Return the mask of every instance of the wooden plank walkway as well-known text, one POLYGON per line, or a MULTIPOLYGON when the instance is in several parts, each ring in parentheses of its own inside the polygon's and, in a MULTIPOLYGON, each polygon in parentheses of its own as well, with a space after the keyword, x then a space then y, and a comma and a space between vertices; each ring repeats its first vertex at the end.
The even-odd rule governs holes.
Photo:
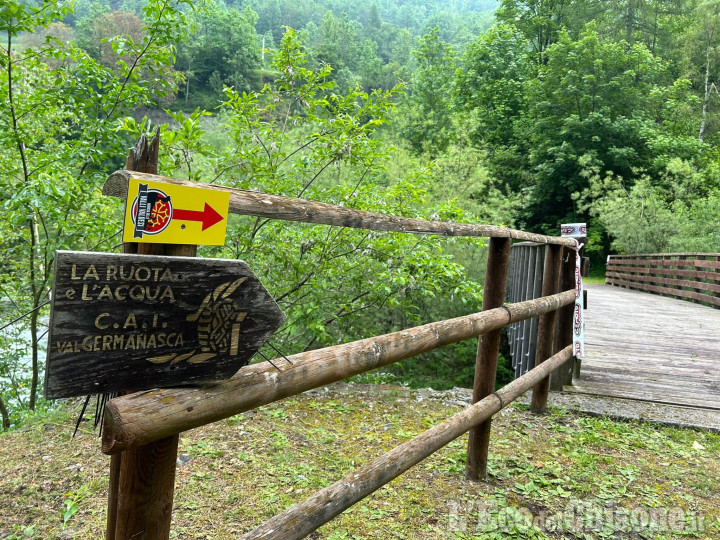
POLYGON ((581 377, 564 390, 572 392, 707 409, 720 411, 720 310, 684 301, 607 285, 589 284, 588 288, 588 308, 586 312, 586 358, 582 361, 581 377))

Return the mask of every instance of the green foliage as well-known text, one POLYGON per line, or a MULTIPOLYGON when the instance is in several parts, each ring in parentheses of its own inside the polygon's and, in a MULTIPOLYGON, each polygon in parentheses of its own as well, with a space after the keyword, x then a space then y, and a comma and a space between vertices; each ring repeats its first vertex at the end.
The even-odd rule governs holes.
POLYGON ((193 30, 188 40, 181 44, 178 51, 178 68, 183 69, 187 77, 185 88, 185 97, 186 103, 191 94, 191 88, 199 88, 210 92, 214 97, 213 105, 217 104, 222 94, 222 90, 225 85, 234 87, 239 91, 246 91, 258 86, 257 70, 261 67, 261 53, 255 27, 258 15, 250 8, 241 11, 226 8, 212 0, 204 0, 202 9, 190 15, 187 20, 188 30, 193 30))
POLYGON ((513 26, 497 26, 469 46, 465 56, 465 69, 458 72, 454 101, 469 114, 465 121, 472 143, 487 150, 487 168, 508 192, 521 193, 526 204, 516 215, 515 220, 530 228, 554 234, 560 223, 587 220, 583 213, 593 206, 589 198, 582 209, 575 204, 573 196, 588 189, 588 178, 594 174, 619 178, 628 186, 645 175, 660 182, 670 161, 678 159, 695 164, 705 146, 696 138, 691 112, 697 104, 687 80, 672 80, 668 64, 655 56, 642 44, 610 41, 601 37, 595 24, 588 24, 576 40, 568 32, 560 32, 556 42, 543 48, 543 61, 533 69, 524 50, 524 42, 513 26))
POLYGON ((528 167, 529 141, 518 132, 528 108, 527 86, 534 71, 527 50, 527 42, 513 25, 500 24, 493 27, 470 43, 466 50, 461 66, 457 71, 452 103, 464 114, 460 130, 466 134, 468 144, 486 151, 487 155, 483 163, 506 196, 517 197, 528 181, 528 167))
POLYGON ((681 155, 688 158, 697 153, 698 143, 690 135, 678 134, 673 137, 663 126, 664 117, 662 105, 666 96, 673 91, 673 85, 667 85, 666 66, 643 46, 603 41, 591 26, 575 42, 566 33, 547 52, 547 65, 541 69, 541 76, 530 84, 529 95, 530 109, 522 130, 532 144, 529 160, 535 175, 532 197, 534 203, 528 209, 528 222, 538 223, 538 214, 542 213, 546 229, 554 230, 558 223, 578 216, 570 197, 572 193, 581 191, 587 185, 584 168, 597 165, 602 174, 618 175, 631 182, 645 171, 657 172, 655 162, 661 158, 654 143, 661 135, 671 140, 670 155, 681 155))
MULTIPOLYGON (((160 165, 165 174, 283 195, 304 197, 348 207, 402 216, 464 221, 471 219, 452 203, 432 207, 425 203, 431 170, 420 166, 381 186, 384 164, 391 158, 389 149, 377 136, 377 130, 386 123, 400 89, 367 93, 359 89, 339 94, 328 64, 315 71, 307 66, 307 57, 296 33, 288 28, 270 64, 280 77, 257 93, 225 87, 226 99, 212 129, 225 135, 211 143, 199 120, 203 113, 198 110, 188 118, 175 117, 181 127, 164 139, 160 165)), ((289 352, 380 334, 422 320, 424 303, 451 294, 474 310, 480 305, 480 287, 436 238, 302 225, 262 219, 241 218, 230 222, 228 235, 231 240, 224 248, 206 250, 207 254, 243 259, 253 267, 288 316, 288 321, 274 337, 289 352)), ((124 125, 136 135, 148 126, 129 122, 124 125)), ((479 241, 466 241, 466 245, 481 245, 479 241)))
POLYGON ((8 377, 0 379, 0 394, 8 395, 14 404, 23 404, 24 395, 31 410, 36 406, 41 366, 39 324, 46 316, 47 308, 40 308, 50 296, 54 252, 59 249, 91 249, 107 245, 117 231, 107 217, 112 211, 110 201, 100 196, 100 188, 110 164, 120 165, 124 150, 123 137, 114 127, 118 116, 173 90, 175 78, 171 68, 175 41, 183 36, 184 14, 165 0, 153 0, 144 8, 145 24, 141 36, 122 35, 112 39, 111 48, 116 60, 112 66, 104 65, 72 43, 63 43, 49 36, 45 44, 20 50, 14 47, 19 34, 48 27, 53 19, 70 13, 65 4, 48 0, 35 10, 20 2, 5 2, 0 10, 0 27, 8 33, 0 54, 0 202, 3 218, 0 222, 0 243, 5 247, 0 278, 2 300, 10 309, 3 309, 0 324, 32 309, 30 316, 17 325, 14 332, 27 330, 21 335, 3 334, 0 339, 19 339, 18 349, 4 348, 0 354, 0 367, 8 377), (10 375, 17 370, 23 339, 29 342, 31 377, 27 391, 10 375))
MULTIPOLYGON (((707 431, 659 426, 651 423, 582 416, 562 409, 550 409, 546 415, 534 415, 522 405, 511 405, 493 418, 492 443, 488 466, 489 480, 469 486, 464 474, 467 438, 462 436, 436 452, 399 479, 328 523, 320 533, 324 539, 333 534, 370 538, 423 538, 488 539, 530 538, 541 528, 540 538, 581 538, 591 540, 622 538, 717 538, 720 533, 720 497, 716 485, 720 435, 707 431), (630 527, 628 519, 619 520, 633 511, 638 522, 658 518, 658 527, 630 527), (666 520, 668 510, 680 519, 666 520)), ((178 467, 178 494, 171 535, 182 539, 207 536, 209 531, 229 531, 241 520, 247 529, 258 525, 312 493, 338 480, 417 434, 436 426, 465 406, 459 393, 440 394, 403 389, 338 385, 323 392, 311 392, 195 429, 180 436, 179 455, 193 458, 178 467)), ((29 521, 27 508, 32 508, 32 533, 37 540, 62 537, 101 538, 105 528, 107 460, 88 459, 78 468, 78 454, 93 456, 97 451, 97 437, 86 427, 73 441, 67 437, 79 412, 78 403, 62 422, 48 421, 0 436, 0 489, 14 495, 0 501, 3 518, 0 529, 14 540, 22 538, 29 521), (89 491, 66 529, 58 515, 67 491, 76 492, 85 484, 89 491), (27 455, 52 457, 28 462, 27 455)))
POLYGON ((120 36, 129 37, 135 42, 142 41, 144 31, 143 24, 139 17, 132 13, 116 11, 108 13, 99 4, 94 4, 95 11, 80 21, 77 26, 77 43, 89 54, 107 67, 112 68, 120 57, 113 50, 113 44, 120 36))
POLYGON ((710 224, 716 223, 720 208, 720 190, 708 186, 707 178, 690 163, 674 158, 669 164, 662 178, 663 182, 653 182, 649 176, 640 177, 630 188, 620 178, 612 176, 601 177, 597 170, 590 176, 590 187, 584 194, 593 203, 588 205, 588 209, 612 238, 612 248, 620 253, 705 252, 720 252, 720 231, 710 224))
POLYGON ((77 492, 67 492, 64 497, 63 506, 60 513, 63 521, 63 525, 66 526, 71 518, 76 515, 80 509, 80 505, 85 497, 88 495, 89 489, 87 485, 83 485, 77 492))
MULTIPOLYGON (((6 256, 0 266, 1 324, 35 307, 30 317, 0 335, 0 409, 4 424, 19 422, 21 408, 36 406, 44 329, 55 249, 105 249, 112 244, 117 207, 98 194, 108 170, 120 167, 130 138, 151 129, 149 121, 138 122, 140 107, 167 107, 173 127, 163 125, 162 174, 406 216, 459 221, 477 220, 553 233, 563 221, 590 221, 592 239, 587 251, 602 260, 606 251, 718 251, 719 162, 717 149, 718 11, 717 2, 545 0, 503 0, 496 14, 499 23, 487 30, 492 1, 452 2, 409 0, 360 4, 342 0, 209 0, 195 6, 184 0, 76 0, 74 13, 60 0, 10 1, 0 5, 0 208, 0 240, 6 256)), ((291 316, 278 337, 288 352, 326 345, 479 309, 482 243, 317 227, 233 217, 227 247, 205 249, 204 254, 247 259, 291 316)), ((461 344, 411 363, 391 376, 402 382, 453 385, 467 379, 473 355, 461 344)))
POLYGON ((8 538, 8 540, 31 540, 37 538, 35 531, 35 525, 31 525, 26 527, 15 526, 16 533, 11 534, 8 538))
POLYGON ((694 16, 693 12, 697 5, 697 2, 682 2, 670 0, 639 1, 623 0, 610 3, 600 10, 589 1, 583 8, 583 17, 593 17, 597 22, 605 37, 614 41, 625 41, 632 44, 642 44, 655 55, 679 64, 682 57, 680 42, 683 35, 693 23, 694 16))
POLYGON ((531 56, 536 64, 541 65, 547 63, 546 53, 547 49, 558 40, 559 35, 565 27, 567 17, 572 8, 577 8, 577 3, 552 0, 501 0, 500 6, 496 12, 496 17, 500 22, 514 25, 523 35, 531 49, 531 56))
POLYGON ((695 15, 685 34, 681 35, 682 44, 679 48, 683 54, 679 62, 682 75, 690 79, 702 102, 701 116, 698 131, 699 140, 709 140, 715 142, 720 125, 717 120, 718 102, 719 95, 717 86, 720 82, 720 54, 720 33, 717 28, 720 23, 720 4, 714 1, 699 2, 695 15))
POLYGON ((597 228, 591 251, 610 247, 606 233, 613 237, 615 250, 688 248, 711 251, 716 244, 714 236, 698 226, 702 215, 710 225, 717 180, 714 145, 717 128, 712 110, 716 107, 716 4, 649 2, 567 3, 542 0, 504 0, 496 15, 503 22, 469 44, 456 79, 454 101, 464 114, 461 130, 470 135, 469 143, 486 151, 485 166, 505 194, 516 193, 525 204, 513 217, 520 226, 554 234, 562 221, 594 221, 597 228), (680 195, 691 177, 696 188, 694 199, 680 195))
POLYGON ((527 54, 527 43, 514 26, 503 24, 499 24, 492 27, 468 45, 462 63, 462 68, 457 70, 454 103, 463 110, 474 112, 471 127, 473 131, 472 137, 477 142, 491 147, 507 143, 513 132, 513 123, 526 107, 525 86, 532 73, 527 54))
POLYGON ((400 134, 416 153, 425 152, 436 155, 446 149, 454 134, 450 97, 457 58, 456 50, 440 38, 440 29, 435 27, 422 37, 413 52, 417 66, 412 78, 411 91, 402 107, 400 134))
MULTIPOLYGON (((7 418, 2 419, 5 428, 20 423, 22 410, 27 409, 32 381, 32 370, 28 368, 28 359, 32 356, 31 348, 28 338, 27 326, 22 326, 16 324, 0 333, 0 350, 4 351, 0 365, 0 378, 3 398, 6 409, 7 418)), ((42 347, 38 350, 42 351, 42 347)))

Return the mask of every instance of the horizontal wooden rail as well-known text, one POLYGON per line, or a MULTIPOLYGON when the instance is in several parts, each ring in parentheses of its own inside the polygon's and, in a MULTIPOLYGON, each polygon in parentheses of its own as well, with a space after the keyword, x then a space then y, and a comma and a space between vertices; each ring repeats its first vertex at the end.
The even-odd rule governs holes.
POLYGON ((680 253, 647 254, 610 255, 614 259, 639 259, 663 257, 686 257, 691 259, 708 256, 711 257, 720 257, 720 254, 703 252, 682 252, 680 253))
MULTIPOLYGON (((711 283, 686 279, 678 279, 650 276, 637 275, 632 273, 613 272, 613 277, 616 279, 635 282, 669 286, 675 289, 691 288, 720 293, 720 284, 711 283)), ((718 274, 717 278, 720 278, 720 274, 718 274)))
POLYGON ((106 405, 102 446, 103 452, 112 454, 149 443, 159 439, 232 416, 248 410, 432 350, 439 347, 474 337, 505 326, 510 323, 554 311, 574 301, 574 290, 444 321, 436 322, 384 335, 326 348, 297 354, 289 357, 292 364, 276 360, 284 368, 281 373, 265 362, 244 367, 231 379, 222 383, 199 388, 182 388, 153 390, 115 398, 106 405))
POLYGON ((612 268, 612 272, 626 272, 635 274, 639 276, 645 274, 652 274, 664 276, 679 276, 697 279, 720 281, 720 273, 716 272, 708 271, 691 270, 674 268, 641 267, 615 264, 612 268))
POLYGON ((530 388, 544 379, 572 358, 572 346, 569 346, 506 386, 449 418, 440 424, 390 451, 331 485, 319 491, 304 501, 275 516, 260 526, 244 535, 242 540, 297 540, 305 537, 315 530, 455 439, 486 420, 516 399, 530 388))
POLYGON ((606 272, 606 283, 610 284, 674 297, 720 307, 720 254, 711 253, 688 253, 686 254, 666 254, 612 255, 608 258, 606 272))
MULTIPOLYGON (((626 259, 622 260, 622 264, 629 266, 652 268, 662 267, 683 268, 689 267, 694 268, 707 268, 720 269, 720 261, 716 260, 688 259, 667 259, 656 258, 652 259, 626 259)), ((610 260, 608 264, 614 263, 614 256, 610 255, 610 260)))
POLYGON ((129 178, 147 181, 161 182, 226 192, 230 193, 230 213, 291 221, 373 230, 451 236, 508 238, 575 247, 576 243, 574 239, 535 234, 523 231, 491 225, 461 224, 449 222, 439 222, 394 216, 352 209, 306 199, 294 198, 207 184, 124 170, 120 170, 113 173, 106 182, 102 194, 124 198, 127 196, 129 178))

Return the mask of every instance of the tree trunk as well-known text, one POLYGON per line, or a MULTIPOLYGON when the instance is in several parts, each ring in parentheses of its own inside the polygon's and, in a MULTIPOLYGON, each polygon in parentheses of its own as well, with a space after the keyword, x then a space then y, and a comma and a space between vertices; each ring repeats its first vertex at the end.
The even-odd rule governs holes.
POLYGON ((635 15, 633 3, 634 0, 628 0, 626 18, 626 40, 628 43, 632 43, 634 26, 634 21, 635 15))
MULTIPOLYGON (((38 342, 37 324, 38 320, 38 309, 31 314, 30 320, 30 324, 32 360, 32 373, 30 393, 29 404, 29 409, 34 411, 37 398, 37 391, 39 376, 39 365, 38 342)), ((33 308, 38 307, 34 305, 33 308)))
POLYGON ((10 421, 8 411, 4 401, 0 395, 0 414, 2 418, 2 428, 5 430, 9 429, 10 425, 10 421))
MULTIPOLYGON (((38 273, 44 274, 42 258, 37 252, 40 245, 37 218, 33 212, 27 222, 30 238, 30 248, 28 260, 29 282, 32 301, 31 306, 33 310, 30 320, 32 360, 32 376, 29 403, 29 409, 34 410, 36 403, 39 374, 37 324, 38 318, 38 309, 40 305, 41 289, 47 284, 47 278, 38 281, 38 273)), ((12 131, 15 137, 22 167, 24 185, 29 184, 31 173, 25 151, 25 143, 21 136, 21 132, 18 121, 19 117, 15 108, 13 70, 12 33, 8 33, 7 40, 7 66, 6 70, 7 76, 7 102, 9 106, 12 131)))
POLYGON ((710 67, 710 53, 712 36, 713 32, 709 27, 707 32, 708 38, 706 48, 706 67, 704 83, 704 93, 702 109, 701 124, 699 134, 699 141, 703 142, 704 132, 706 128, 707 107, 711 91, 709 83, 710 67))
POLYGON ((657 41, 658 27, 658 13, 659 9, 656 5, 654 16, 653 33, 652 41, 651 50, 652 55, 655 56, 655 50, 657 41))
POLYGON ((37 272, 35 256, 37 243, 35 222, 31 219, 28 224, 31 240, 29 268, 30 266, 30 284, 32 299, 32 312, 30 318, 31 348, 32 362, 32 375, 29 402, 29 409, 34 411, 37 397, 38 373, 38 345, 37 341, 38 299, 36 278, 37 272))
POLYGON ((187 107, 189 97, 190 79, 191 75, 190 70, 191 70, 192 60, 189 60, 188 64, 188 68, 186 74, 186 87, 185 104, 187 107))

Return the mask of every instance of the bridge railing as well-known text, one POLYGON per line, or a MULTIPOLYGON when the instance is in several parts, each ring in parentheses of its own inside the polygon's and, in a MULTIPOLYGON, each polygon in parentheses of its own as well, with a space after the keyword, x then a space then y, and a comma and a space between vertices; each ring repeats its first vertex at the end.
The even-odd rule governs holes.
MULTIPOLYGON (((507 295, 508 302, 522 302, 542 297, 546 245, 535 242, 526 241, 514 243, 511 250, 507 295)), ((535 367, 536 348, 538 339, 539 317, 511 323, 507 328, 508 348, 515 377, 520 377, 535 367)), ((573 250, 565 246, 561 255, 561 290, 567 290, 575 286, 575 255, 573 250)), ((572 383, 573 376, 579 376, 580 359, 574 359, 552 374, 550 388, 559 391, 565 386, 572 383)), ((566 343, 571 340, 572 332, 573 306, 565 306, 558 317, 556 333, 556 350, 561 349, 561 342, 566 343)), ((582 276, 588 276, 589 260, 583 256, 582 276)))
POLYGON ((652 254, 612 255, 608 256, 606 270, 606 284, 629 288, 691 301, 720 309, 720 253, 673 253, 671 254, 652 254))
MULTIPOLYGON (((315 388, 462 340, 479 337, 472 406, 389 452, 246 534, 245 539, 272 538, 286 540, 304 537, 363 498, 463 434, 470 431, 466 477, 475 480, 486 477, 491 416, 533 387, 531 410, 542 413, 546 407, 551 374, 568 363, 572 356, 571 335, 559 332, 557 328, 572 327, 572 308, 576 295, 574 282, 568 282, 571 273, 562 271, 566 258, 577 246, 575 239, 540 235, 494 226, 434 222, 360 211, 302 199, 290 198, 203 184, 202 188, 229 192, 231 213, 319 224, 398 232, 455 236, 477 236, 490 237, 482 312, 278 359, 284 367, 280 373, 267 361, 244 367, 229 381, 197 388, 171 388, 140 392, 111 399, 105 408, 102 449, 117 458, 111 468, 108 522, 118 522, 117 534, 108 527, 107 540, 123 540, 141 535, 147 540, 168 538, 179 433, 315 388), (498 353, 502 327, 539 316, 533 369, 500 390, 495 390, 498 353), (533 241, 544 249, 542 285, 539 298, 504 304, 512 239, 533 241), (159 504, 156 493, 170 490, 170 499, 159 504), (132 520, 133 528, 121 526, 132 520)), ((195 186, 199 184, 143 173, 118 170, 106 182, 103 194, 126 197, 129 178, 195 186)))
MULTIPOLYGON (((521 242, 513 245, 511 253, 509 276, 508 301, 513 302, 529 300, 541 296, 545 250, 542 244, 530 242, 521 242)), ((516 379, 534 367, 534 359, 537 340, 537 330, 538 322, 537 318, 515 322, 508 326, 507 333, 510 356, 516 379)))

